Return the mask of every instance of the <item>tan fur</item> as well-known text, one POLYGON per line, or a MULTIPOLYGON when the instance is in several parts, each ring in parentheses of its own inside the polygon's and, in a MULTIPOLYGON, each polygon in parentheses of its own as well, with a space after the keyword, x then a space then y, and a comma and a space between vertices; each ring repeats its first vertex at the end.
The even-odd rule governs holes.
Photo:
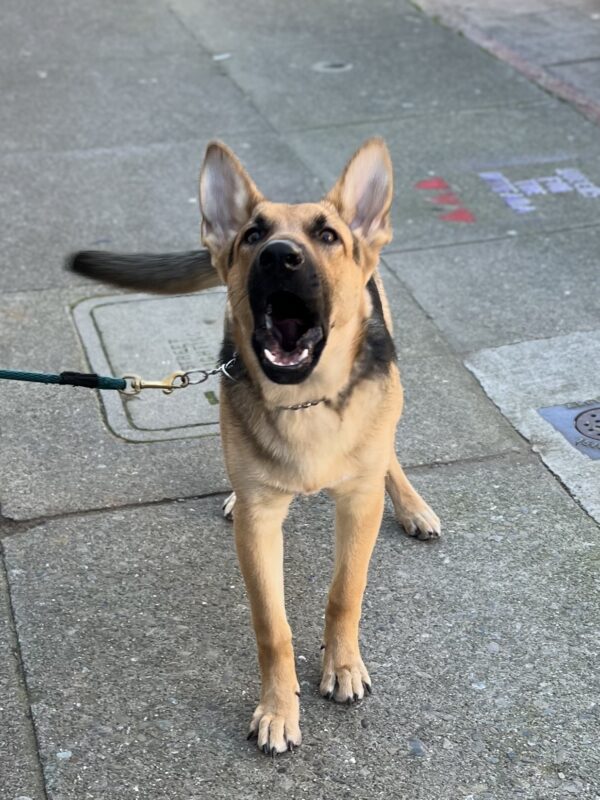
POLYGON ((342 703, 361 699, 371 683, 359 651, 358 630, 369 562, 382 518, 385 486, 391 497, 399 520, 409 534, 431 539, 440 534, 439 520, 411 486, 398 463, 393 446, 395 429, 402 410, 402 389, 397 365, 391 363, 387 374, 359 382, 348 397, 344 397, 361 344, 364 323, 373 308, 366 285, 374 272, 387 326, 391 332, 391 317, 380 277, 376 272, 380 248, 390 240, 391 166, 385 145, 378 139, 367 141, 353 158, 335 187, 321 202, 293 205, 269 203, 260 193, 235 156, 221 143, 210 144, 201 178, 201 202, 204 212, 203 241, 210 251, 215 268, 228 289, 227 325, 249 377, 244 386, 224 381, 221 404, 221 426, 226 465, 235 495, 226 507, 230 513, 235 498, 234 522, 237 551, 249 597, 257 643, 262 681, 261 698, 249 728, 265 751, 280 752, 300 743, 298 689, 291 635, 284 608, 282 524, 293 496, 328 490, 336 500, 336 543, 335 566, 326 614, 321 692, 342 703), (332 299, 331 333, 316 369, 302 384, 290 385, 275 384, 264 375, 251 345, 253 320, 248 298, 248 277, 254 252, 240 245, 240 232, 259 212, 274 226, 269 236, 300 241, 316 262, 332 299), (378 199, 383 212, 377 217, 356 218, 361 206, 354 201, 366 169, 376 170, 388 180, 374 185, 386 194, 378 199), (206 218, 206 204, 217 209, 212 196, 224 162, 234 174, 225 176, 237 195, 225 223, 219 227, 206 218), (317 213, 323 213, 341 239, 340 247, 324 248, 307 236, 306 226, 317 213), (280 407, 326 397, 330 402, 295 412, 280 407))

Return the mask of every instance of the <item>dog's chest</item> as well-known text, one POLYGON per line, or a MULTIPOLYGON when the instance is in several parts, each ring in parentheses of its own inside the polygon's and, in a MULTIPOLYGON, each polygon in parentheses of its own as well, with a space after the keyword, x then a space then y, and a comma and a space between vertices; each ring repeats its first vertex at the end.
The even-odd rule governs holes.
POLYGON ((365 431, 363 426, 357 425, 355 419, 334 412, 326 408, 313 408, 289 413, 294 414, 293 418, 282 421, 279 426, 278 460, 281 466, 279 477, 281 487, 296 493, 311 494, 326 488, 332 488, 340 483, 353 477, 360 468, 367 453, 361 446, 365 431))

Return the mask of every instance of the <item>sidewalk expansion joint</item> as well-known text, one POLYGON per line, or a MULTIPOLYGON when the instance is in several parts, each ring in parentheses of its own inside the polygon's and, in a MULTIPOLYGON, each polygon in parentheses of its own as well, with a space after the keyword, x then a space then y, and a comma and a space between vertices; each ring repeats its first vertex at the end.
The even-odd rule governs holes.
POLYGON ((600 227, 600 223, 591 223, 574 224, 569 226, 526 232, 520 232, 516 234, 509 233, 477 239, 476 238, 465 241, 449 242, 419 246, 413 246, 407 247, 397 246, 398 242, 385 249, 382 254, 383 259, 388 254, 419 252, 441 250, 448 248, 453 248, 468 247, 475 244, 485 244, 525 238, 532 238, 548 236, 582 230, 595 229, 600 227))
MULTIPOLYGON (((172 505, 185 502, 202 501, 208 499, 228 496, 231 492, 231 488, 202 494, 135 503, 135 502, 106 507, 100 507, 77 510, 31 518, 23 520, 14 520, 0 515, 0 546, 3 540, 27 533, 33 529, 58 520, 73 518, 93 516, 131 510, 137 510, 159 506, 172 505)), ((420 471, 487 462, 508 457, 521 457, 531 461, 537 458, 527 443, 525 447, 514 446, 508 449, 480 456, 468 456, 446 461, 435 461, 408 465, 404 467, 407 472, 420 471)))
POLYGON ((231 493, 231 489, 223 489, 215 491, 196 495, 191 495, 175 498, 163 498, 156 500, 150 500, 142 502, 130 502, 112 506, 88 508, 29 518, 21 520, 17 520, 0 515, 0 542, 4 539, 27 532, 32 529, 57 520, 117 512, 191 501, 203 500, 215 497, 226 496, 231 493))
POLYGON ((428 117, 440 118, 472 114, 487 113, 493 110, 500 109, 507 112, 549 105, 549 99, 545 97, 539 100, 525 101, 508 106, 501 102, 467 108, 442 109, 407 112, 407 111, 397 114, 361 118, 339 122, 323 123, 317 125, 286 127, 276 130, 281 135, 316 132, 324 130, 350 128, 362 125, 372 125, 382 123, 400 122, 407 120, 428 117))

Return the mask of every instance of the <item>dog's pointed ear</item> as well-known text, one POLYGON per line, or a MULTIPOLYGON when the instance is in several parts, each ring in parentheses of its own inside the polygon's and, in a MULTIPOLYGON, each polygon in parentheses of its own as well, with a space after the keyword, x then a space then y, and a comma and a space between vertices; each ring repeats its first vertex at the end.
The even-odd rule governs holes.
POLYGON ((216 255, 227 247, 250 216, 255 205, 263 198, 256 186, 234 153, 221 142, 213 141, 207 147, 200 175, 200 206, 202 214, 202 242, 216 255))
POLYGON ((385 142, 380 138, 375 137, 366 141, 353 156, 347 164, 340 178, 325 198, 336 207, 340 215, 357 236, 373 247, 381 247, 391 241, 392 231, 389 216, 393 195, 393 171, 390 156, 385 142))

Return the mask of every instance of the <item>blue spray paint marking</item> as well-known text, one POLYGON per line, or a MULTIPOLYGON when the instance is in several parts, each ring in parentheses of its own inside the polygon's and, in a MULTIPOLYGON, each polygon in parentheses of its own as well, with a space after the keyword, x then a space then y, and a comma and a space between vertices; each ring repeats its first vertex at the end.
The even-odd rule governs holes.
POLYGON ((520 214, 530 213, 536 210, 536 206, 530 198, 548 195, 564 194, 573 192, 586 199, 595 199, 600 198, 600 187, 596 185, 577 168, 561 168, 555 170, 554 174, 539 177, 512 181, 500 171, 489 171, 477 173, 485 181, 494 193, 498 194, 513 211, 520 214))

